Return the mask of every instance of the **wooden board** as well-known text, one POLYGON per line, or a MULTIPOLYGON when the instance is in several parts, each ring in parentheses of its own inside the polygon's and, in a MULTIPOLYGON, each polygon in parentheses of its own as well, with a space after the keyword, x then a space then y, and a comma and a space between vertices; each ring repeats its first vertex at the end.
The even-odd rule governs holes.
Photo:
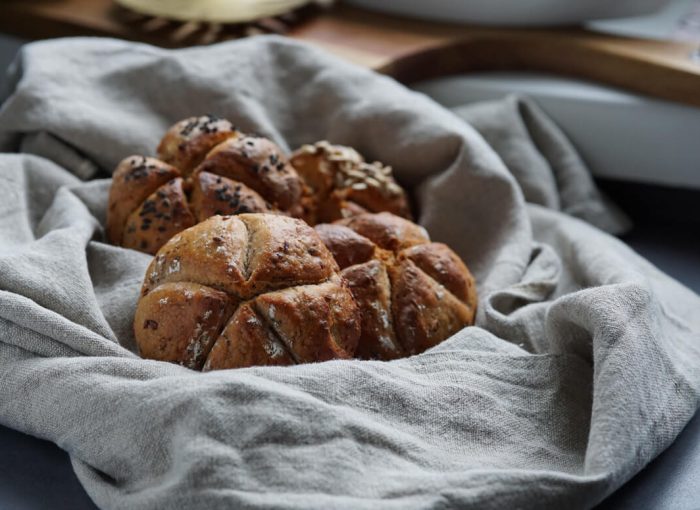
MULTIPOLYGON (((318 45, 345 58, 387 74, 407 83, 434 77, 473 71, 500 70, 521 70, 547 72, 600 82, 643 94, 700 107, 700 59, 690 58, 697 48, 688 44, 619 37, 589 32, 579 28, 549 30, 491 29, 425 22, 384 16, 342 6, 306 20, 287 33, 291 37, 318 45)), ((4 0, 0 5, 0 30, 30 38, 43 38, 70 35, 99 35, 136 40, 169 47, 193 44, 188 38, 173 39, 171 33, 155 28, 143 30, 143 22, 127 16, 109 0, 4 0)))
POLYGON ((405 83, 470 71, 505 70, 520 70, 546 72, 596 81, 654 97, 700 106, 700 60, 691 58, 697 47, 688 44, 620 37, 590 32, 577 28, 543 30, 523 29, 491 29, 431 23, 382 16, 343 7, 333 14, 311 20, 291 33, 295 37, 311 41, 349 59, 388 74, 405 83))

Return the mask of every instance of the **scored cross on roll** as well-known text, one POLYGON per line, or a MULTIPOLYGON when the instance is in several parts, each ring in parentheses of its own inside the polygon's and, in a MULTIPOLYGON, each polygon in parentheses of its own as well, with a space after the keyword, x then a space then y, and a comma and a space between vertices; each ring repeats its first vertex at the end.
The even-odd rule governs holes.
POLYGON ((350 357, 354 355, 360 331, 360 313, 344 279, 339 276, 337 264, 314 230, 301 220, 270 214, 245 214, 237 216, 215 216, 176 235, 161 248, 147 270, 134 320, 134 330, 139 352, 143 357, 178 363, 190 368, 207 370, 263 365, 283 365, 350 357))

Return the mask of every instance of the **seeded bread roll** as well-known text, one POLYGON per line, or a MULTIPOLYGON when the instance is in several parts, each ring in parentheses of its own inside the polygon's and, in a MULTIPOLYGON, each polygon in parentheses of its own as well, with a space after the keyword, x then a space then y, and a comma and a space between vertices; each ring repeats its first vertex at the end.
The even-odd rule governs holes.
POLYGON ((124 228, 128 217, 142 204, 145 199, 163 185, 175 178, 180 177, 180 172, 174 167, 156 159, 142 156, 130 156, 121 161, 113 173, 113 179, 109 197, 107 213, 107 237, 110 243, 121 245, 123 237, 124 228))
POLYGON ((360 333, 360 315, 356 304, 331 254, 313 229, 300 220, 273 214, 243 214, 236 216, 215 216, 176 235, 160 249, 147 271, 134 320, 134 330, 140 354, 144 357, 178 363, 189 368, 209 370, 260 365, 284 365, 353 357, 360 333))
POLYGON ((107 236, 110 243, 153 254, 175 234, 211 216, 261 212, 278 212, 257 193, 242 183, 206 172, 199 172, 188 179, 183 179, 178 169, 157 159, 140 156, 131 156, 120 163, 115 171, 110 192, 107 216, 107 236))
POLYGON ((192 179, 192 191, 190 197, 190 204, 198 223, 214 215, 232 215, 256 212, 272 212, 274 208, 256 192, 239 182, 217 175, 206 172, 198 172, 192 179))
POLYGON ((407 220, 388 213, 360 215, 330 224, 316 226, 316 230, 338 263, 362 314, 361 334, 357 350, 358 358, 387 360, 420 353, 436 345, 466 326, 473 324, 477 305, 477 297, 474 279, 460 258, 446 245, 432 242, 423 228, 407 220))
POLYGON ((211 115, 187 118, 171 126, 162 139, 157 149, 159 159, 179 169, 184 176, 189 176, 194 169, 206 156, 209 151, 217 145, 230 138, 236 137, 240 134, 228 120, 211 115))
POLYGON ((246 185, 258 193, 273 206, 294 216, 298 216, 301 212, 300 206, 303 184, 295 169, 290 165, 286 157, 275 143, 264 137, 241 135, 220 143, 211 150, 195 172, 208 172, 226 177, 246 185))
POLYGON ((290 160, 311 192, 304 199, 305 211, 305 219, 312 224, 329 222, 359 214, 385 211, 410 219, 410 209, 405 192, 397 183, 392 174, 391 168, 378 162, 367 163, 361 155, 352 148, 336 145, 332 145, 324 140, 313 145, 305 145, 293 153, 290 160))
POLYGON ((124 246, 133 247, 148 253, 153 253, 175 234, 195 224, 195 219, 188 206, 182 179, 178 177, 166 183, 160 187, 152 194, 131 214, 127 220, 122 240, 124 246))

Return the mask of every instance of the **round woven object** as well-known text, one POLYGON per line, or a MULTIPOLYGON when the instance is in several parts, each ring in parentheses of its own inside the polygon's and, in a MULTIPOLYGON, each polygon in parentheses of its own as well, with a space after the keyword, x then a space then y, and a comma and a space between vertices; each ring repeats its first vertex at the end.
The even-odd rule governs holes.
POLYGON ((265 18, 278 16, 312 3, 320 3, 313 0, 198 0, 194 2, 190 0, 114 0, 120 5, 142 14, 185 22, 191 21, 217 23, 246 23, 265 18))

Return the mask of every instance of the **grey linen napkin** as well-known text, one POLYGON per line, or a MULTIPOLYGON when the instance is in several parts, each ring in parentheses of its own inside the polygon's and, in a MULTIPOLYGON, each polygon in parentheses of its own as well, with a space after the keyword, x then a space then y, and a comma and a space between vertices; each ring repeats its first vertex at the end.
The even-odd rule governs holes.
POLYGON ((503 160, 521 188, 526 201, 566 213, 584 220, 610 233, 622 234, 632 225, 626 215, 597 190, 587 167, 576 150, 557 125, 533 102, 528 99, 513 95, 497 101, 485 101, 451 108, 454 112, 478 131, 503 160))
POLYGON ((560 212, 526 202, 515 178, 503 164, 518 156, 500 157, 472 127, 426 98, 392 81, 286 39, 267 37, 175 52, 113 40, 79 39, 35 43, 22 50, 10 94, 0 110, 0 143, 4 149, 35 153, 0 155, 0 423, 55 442, 69 452, 77 474, 94 501, 104 509, 333 508, 590 508, 626 481, 673 440, 699 406, 700 378, 700 299, 604 232, 560 212), (79 181, 97 170, 107 172, 130 153, 151 153, 166 127, 181 117, 215 111, 290 148, 320 139, 354 146, 368 157, 393 165, 400 181, 414 192, 422 221, 435 240, 446 241, 460 253, 477 277, 481 300, 478 323, 422 355, 391 362, 337 361, 284 368, 254 368, 202 374, 174 365, 137 358, 130 321, 149 256, 104 244, 102 231, 109 180, 79 181))

